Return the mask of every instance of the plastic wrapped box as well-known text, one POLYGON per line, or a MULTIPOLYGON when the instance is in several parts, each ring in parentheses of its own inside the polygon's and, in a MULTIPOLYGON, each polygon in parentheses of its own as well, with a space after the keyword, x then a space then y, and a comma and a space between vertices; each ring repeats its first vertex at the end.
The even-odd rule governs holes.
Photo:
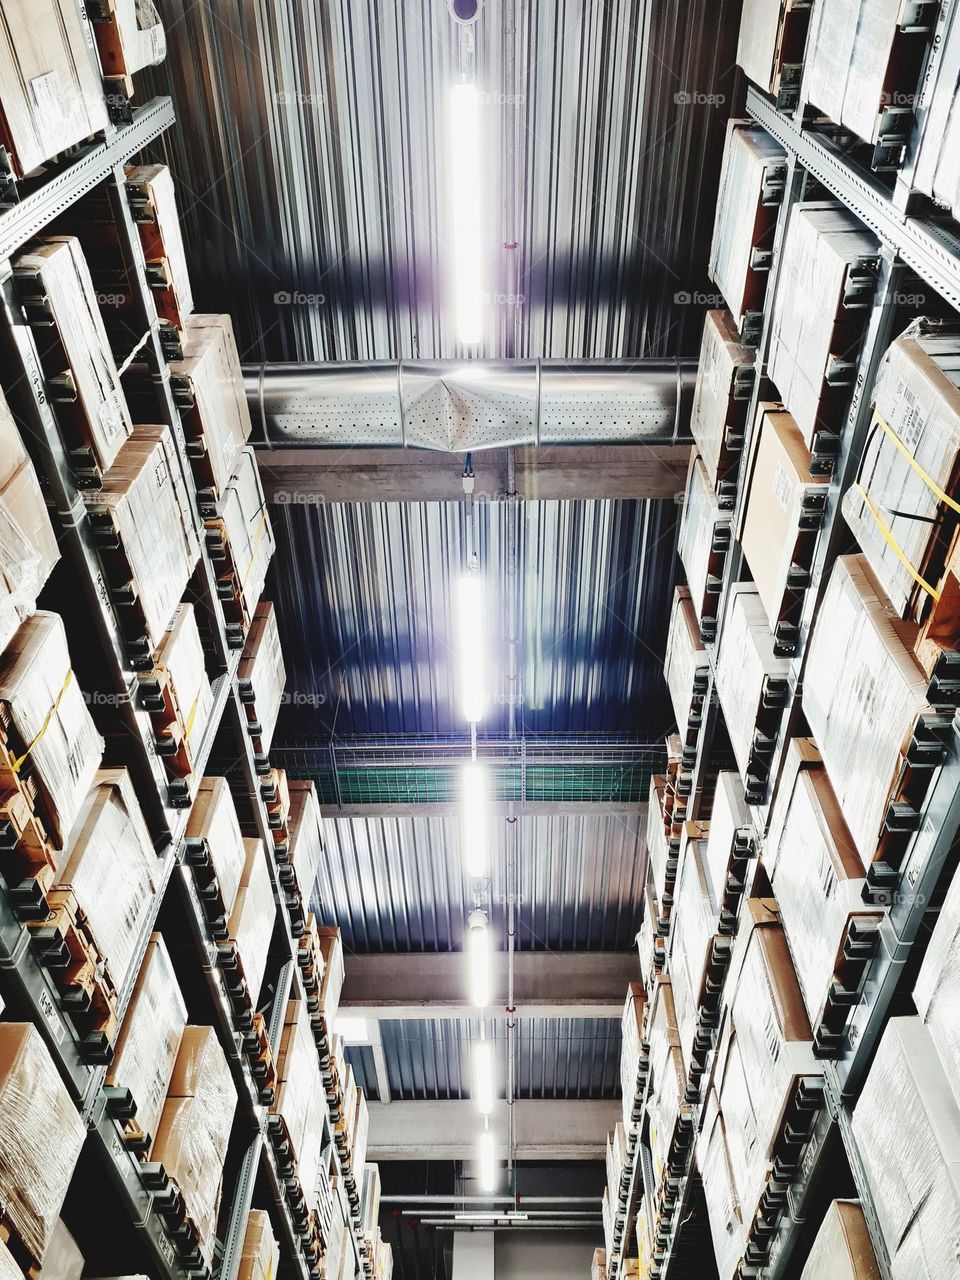
POLYGON ((709 660, 701 641, 698 620, 688 589, 679 586, 675 591, 664 662, 664 676, 671 697, 679 733, 689 742, 689 735, 696 736, 701 721, 703 701, 708 682, 709 660))
POLYGON ((57 419, 66 440, 79 480, 91 483, 108 471, 131 432, 131 419, 89 271, 79 240, 73 236, 47 238, 33 243, 14 260, 14 271, 28 318, 34 325, 34 334, 48 383, 57 389, 57 419))
POLYGON ((306 906, 311 899, 323 850, 322 821, 315 785, 312 781, 292 780, 287 783, 289 799, 289 849, 287 857, 287 864, 293 874, 296 889, 306 906))
POLYGON ((214 1245, 225 1157, 237 1103, 237 1095, 228 1064, 213 1027, 187 1026, 184 1031, 151 1155, 151 1161, 161 1163, 180 1189, 188 1214, 198 1231, 201 1250, 209 1260, 214 1245))
POLYGON ((7 778, 11 788, 29 781, 36 788, 33 803, 55 848, 64 849, 100 764, 104 747, 73 673, 62 619, 56 614, 40 611, 22 623, 0 658, 0 716, 11 768, 20 759, 19 768, 7 778))
MULTIPOLYGON (((182 410, 201 502, 206 505, 219 503, 242 463, 244 447, 252 432, 242 373, 231 320, 228 315, 195 314, 187 321, 184 359, 171 364, 171 376, 175 393, 182 410)), ((245 465, 255 465, 251 457, 245 465)))
POLYGON ((36 474, 6 401, 0 393, 0 652, 4 648, 22 621, 34 612, 38 595, 60 557, 56 538, 36 474))
POLYGON ((4 1208, 4 1220, 35 1264, 44 1260, 87 1131, 37 1028, 30 1024, 4 1022, 0 1024, 0 1114, 4 1115, 0 1131, 0 1201, 4 1208))
MULTIPOLYGON (((711 895, 724 912, 727 903, 739 897, 745 878, 745 863, 755 852, 754 828, 750 811, 746 804, 743 785, 739 775, 731 771, 722 771, 717 776, 704 860, 704 869, 709 881, 711 895)), ((734 923, 721 917, 725 925, 734 923)))
MULTIPOLYGON (((196 855, 190 859, 195 864, 208 868, 217 883, 220 901, 218 905, 224 918, 230 916, 246 862, 246 852, 232 795, 226 778, 210 776, 202 779, 191 809, 186 830, 186 839, 197 844, 196 855)), ((205 883, 211 883, 211 877, 207 876, 205 883)))
POLYGON ((733 317, 725 310, 711 310, 706 313, 698 364, 697 379, 691 415, 691 432, 709 478, 721 501, 729 506, 735 497, 739 464, 742 449, 747 411, 755 374, 755 352, 741 343, 733 317))
POLYGON ((811 1026, 820 1029, 834 984, 856 991, 862 968, 843 957, 846 940, 864 945, 874 933, 881 917, 865 908, 863 897, 864 869, 827 776, 811 741, 792 739, 774 806, 777 812, 770 825, 777 833, 776 847, 769 845, 770 861, 765 858, 811 1026))
POLYGON ((194 607, 190 602, 178 605, 157 650, 152 676, 159 693, 157 704, 163 708, 153 716, 158 746, 173 777, 189 780, 197 768, 201 747, 213 708, 213 694, 207 674, 203 648, 194 607))
POLYGON ((182 335, 186 329, 187 320, 193 309, 193 298, 172 173, 167 165, 155 164, 128 168, 126 172, 126 189, 138 228, 149 279, 160 318, 176 328, 182 335))
POLYGON ((731 585, 728 613, 716 663, 716 687, 725 722, 743 783, 748 804, 763 803, 767 791, 770 759, 788 688, 789 659, 777 655, 773 636, 769 628, 765 609, 755 586, 749 582, 731 585))
POLYGON ((269 751, 286 684, 286 673, 274 604, 270 601, 263 601, 257 606, 238 669, 241 697, 246 707, 248 731, 253 739, 255 752, 265 762, 269 751))
POLYGON ((711 642, 716 635, 716 612, 723 566, 730 539, 730 515, 722 511, 705 467, 697 455, 692 456, 688 477, 678 547, 692 601, 704 641, 711 642))
POLYGON ((704 1122, 697 1145, 697 1160, 701 1174, 715 1259, 720 1280, 734 1280, 743 1253, 746 1240, 746 1228, 742 1218, 726 1136, 726 1127, 715 1090, 711 1087, 704 1113, 704 1122))
POLYGON ((619 1201, 621 1176, 628 1159, 627 1153, 626 1134, 623 1124, 618 1121, 613 1130, 608 1133, 606 1145, 606 1172, 607 1184, 613 1200, 619 1201))
POLYGON ((743 0, 737 55, 737 62, 749 79, 774 97, 780 110, 790 110, 796 105, 800 87, 805 46, 809 23, 810 5, 804 0, 743 0))
MULTIPOLYGON (((933 198, 953 213, 955 219, 960 213, 960 86, 955 79, 952 84, 945 83, 945 77, 937 86, 937 92, 929 96, 925 103, 926 111, 912 182, 913 188, 933 198)), ((955 27, 948 37, 948 42, 960 39, 955 27)))
MULTIPOLYGON (((879 242, 848 209, 834 205, 815 203, 797 206, 791 213, 781 258, 780 278, 773 309, 769 372, 807 447, 821 455, 825 443, 817 437, 825 431, 834 435, 842 429, 856 370, 856 354, 874 295, 879 242)), ((835 448, 832 442, 818 465, 829 470, 835 448)))
POLYGON ((900 616, 921 623, 930 612, 948 559, 957 542, 957 519, 939 493, 953 495, 960 482, 960 334, 937 335, 917 321, 888 348, 874 386, 874 417, 855 484, 844 494, 842 510, 887 598, 900 616))
POLYGON ((109 1086, 129 1090, 136 1108, 136 1123, 143 1136, 149 1140, 156 1134, 187 1019, 187 1011, 166 946, 160 933, 151 936, 120 1030, 112 1061, 107 1072, 106 1081, 109 1086))
POLYGON ((369 1135, 369 1111, 363 1088, 357 1085, 351 1141, 351 1158, 353 1170, 362 1170, 366 1161, 366 1154, 369 1135))
POLYGON ((960 875, 954 875, 928 944, 913 992, 914 1004, 927 1027, 960 1106, 960 875))
POLYGON ((317 926, 317 937, 324 964, 323 981, 321 987, 319 1008, 330 1024, 335 1020, 339 1006, 345 975, 343 948, 341 933, 338 927, 328 926, 317 926))
POLYGON ((214 561, 220 595, 223 600, 232 641, 241 648, 240 639, 247 635, 264 587, 267 569, 275 548, 275 543, 253 449, 246 446, 240 453, 236 471, 228 483, 219 504, 219 514, 205 518, 208 547, 214 561))
POLYGON ((266 855, 260 838, 250 838, 243 841, 245 855, 243 871, 228 924, 229 934, 236 946, 253 1006, 257 1006, 276 918, 276 907, 266 855))
POLYGON ((763 402, 758 409, 751 469, 741 541, 744 554, 766 613, 767 622, 780 652, 787 654, 796 650, 800 609, 807 586, 823 515, 828 482, 825 476, 812 474, 811 455, 791 415, 763 402))
POLYGON ((890 801, 903 793, 909 777, 907 754, 920 718, 932 713, 926 702, 927 679, 901 638, 891 611, 862 556, 843 556, 836 561, 807 650, 803 705, 808 724, 823 758, 832 785, 864 865, 869 868, 875 857, 888 857, 886 844, 878 848, 890 801))
POLYGON ((105 80, 119 79, 125 81, 125 92, 128 97, 134 93, 130 76, 146 67, 160 63, 166 58, 167 44, 163 25, 154 0, 96 0, 96 7, 103 20, 93 23, 105 80))
POLYGON ((659 910, 653 885, 648 879, 644 887, 643 900, 643 913, 640 928, 636 936, 641 982, 645 983, 649 980, 658 964, 656 960, 663 958, 663 942, 659 935, 659 910))
POLYGON ((671 849, 666 829, 663 808, 663 796, 665 780, 661 775, 651 775, 648 799, 646 839, 649 867, 658 902, 665 908, 669 884, 671 893, 676 871, 676 851, 671 849))
MULTIPOLYGON (((766 1181, 769 1167, 764 1146, 759 1134, 747 1082, 747 1076, 737 1036, 733 1033, 733 1023, 728 1021, 718 1054, 718 1067, 714 1075, 719 1087, 719 1105, 723 1121, 726 1149, 735 1197, 745 1238, 753 1222, 766 1181)), ((740 1239, 739 1230, 730 1233, 740 1239)))
POLYGON ((728 124, 720 178, 717 211, 709 264, 709 274, 723 294, 743 342, 753 346, 758 341, 779 205, 783 196, 786 168, 786 154, 780 145, 760 127, 743 120, 731 119, 728 124))
POLYGON ((918 1018, 898 1017, 889 1020, 853 1115, 852 1128, 895 1280, 932 1280, 955 1275, 960 1251, 960 1113, 929 1031, 918 1018))
POLYGON ((281 1121, 297 1164, 297 1177, 306 1193, 316 1185, 324 1136, 325 1096, 317 1047, 312 1030, 309 1011, 304 1001, 292 999, 288 1003, 277 1063, 278 1083, 275 1100, 269 1110, 281 1121))
POLYGON ((0 15, 0 140, 7 151, 14 177, 19 178, 108 125, 102 85, 88 50, 84 27, 75 0, 1 0, 0 15))
POLYGON ((628 989, 621 1020, 622 1033, 620 1063, 620 1073, 623 1125, 628 1132, 639 1117, 635 1104, 637 1096, 641 1057, 643 1052, 644 1020, 646 1003, 644 990, 640 983, 630 983, 628 989))
MULTIPOLYGON (((362 1182, 361 1211, 364 1237, 371 1241, 375 1241, 380 1209, 381 1183, 379 1167, 376 1163, 366 1163, 363 1169, 362 1182)), ((357 1178, 358 1184, 361 1179, 357 1178)))
POLYGON ((679 867, 670 945, 669 965, 676 1016, 684 1064, 690 1064, 695 1051, 701 1055, 707 1047, 697 1043, 698 1013, 704 1007, 710 1015, 715 1009, 705 986, 709 968, 730 946, 729 940, 720 937, 720 905, 714 896, 707 868, 706 843, 698 827, 683 843, 679 867))
POLYGON ((278 1268, 280 1259, 279 1246, 275 1237, 268 1213, 254 1209, 249 1212, 242 1248, 237 1280, 273 1280, 278 1268))
POLYGON ((592 1257, 591 1266, 591 1280, 606 1280, 606 1250, 602 1249, 595 1249, 592 1257))
POLYGON ((861 1205, 858 1200, 833 1200, 829 1206, 815 1239, 800 1280, 880 1280, 880 1274, 861 1205))
POLYGON ((686 1081, 671 981, 666 976, 658 976, 655 982, 649 1024, 649 1050, 651 1079, 648 1107, 651 1153, 656 1186, 661 1184, 685 1091, 686 1081))
POLYGON ((144 637, 144 650, 137 649, 137 656, 145 657, 158 650, 199 558, 199 546, 185 513, 183 494, 179 487, 179 462, 173 437, 167 427, 137 427, 120 451, 98 491, 85 493, 85 503, 97 530, 108 576, 115 591, 128 590, 131 617, 125 622, 129 638, 144 637))
POLYGON ((124 768, 99 771, 80 811, 66 861, 58 868, 55 883, 47 898, 52 914, 43 927, 65 927, 68 921, 79 921, 92 938, 98 954, 98 980, 105 981, 117 992, 124 992, 136 959, 158 886, 160 864, 128 771, 124 768))

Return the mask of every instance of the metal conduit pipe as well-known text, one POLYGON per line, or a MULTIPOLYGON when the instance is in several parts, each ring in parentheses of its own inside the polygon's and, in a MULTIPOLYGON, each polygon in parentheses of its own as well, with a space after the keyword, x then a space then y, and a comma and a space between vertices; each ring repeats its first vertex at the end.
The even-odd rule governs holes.
POLYGON ((410 447, 457 453, 535 445, 618 445, 644 443, 686 443, 697 368, 696 359, 645 359, 616 361, 497 360, 435 361, 419 360, 307 364, 269 364, 244 366, 244 380, 257 440, 278 447, 410 447))
MULTIPOLYGON (((444 1205, 459 1206, 465 1204, 492 1205, 499 1204, 510 1204, 514 1198, 510 1195, 487 1195, 473 1194, 461 1195, 425 1193, 421 1194, 398 1194, 381 1196, 380 1203, 384 1205, 444 1205)), ((545 1205, 562 1204, 599 1205, 602 1199, 601 1195, 587 1196, 555 1195, 528 1196, 524 1195, 523 1200, 524 1205, 545 1205)))

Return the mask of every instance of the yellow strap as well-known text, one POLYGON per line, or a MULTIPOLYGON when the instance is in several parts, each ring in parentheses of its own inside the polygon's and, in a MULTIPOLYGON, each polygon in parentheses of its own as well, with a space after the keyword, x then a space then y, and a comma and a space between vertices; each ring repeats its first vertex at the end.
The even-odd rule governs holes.
POLYGON ((933 588, 915 569, 897 542, 888 526, 863 486, 858 483, 857 488, 865 504, 871 513, 883 539, 906 569, 914 581, 937 603, 940 599, 940 593, 933 588))
POLYGON ((873 419, 884 431, 904 457, 911 467, 940 501, 947 505, 960 515, 960 504, 945 492, 917 461, 897 434, 883 418, 875 410, 873 419))
POLYGON ((189 739, 193 726, 198 708, 199 703, 202 690, 202 685, 198 690, 185 726, 185 737, 189 739))
POLYGON ((69 669, 62 687, 53 705, 48 712, 41 727, 22 755, 13 762, 13 773, 18 774, 33 750, 43 737, 57 712, 63 698, 73 679, 73 671, 69 669))

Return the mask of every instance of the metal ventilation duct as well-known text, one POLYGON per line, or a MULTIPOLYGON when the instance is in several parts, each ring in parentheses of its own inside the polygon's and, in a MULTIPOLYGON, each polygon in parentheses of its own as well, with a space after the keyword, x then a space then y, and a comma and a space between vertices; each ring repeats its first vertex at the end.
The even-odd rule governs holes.
POLYGON ((631 361, 406 361, 246 366, 243 374, 253 419, 261 424, 262 438, 272 444, 306 447, 411 447, 458 453, 530 445, 606 445, 684 441, 688 436, 688 424, 696 376, 697 360, 647 360, 631 361))

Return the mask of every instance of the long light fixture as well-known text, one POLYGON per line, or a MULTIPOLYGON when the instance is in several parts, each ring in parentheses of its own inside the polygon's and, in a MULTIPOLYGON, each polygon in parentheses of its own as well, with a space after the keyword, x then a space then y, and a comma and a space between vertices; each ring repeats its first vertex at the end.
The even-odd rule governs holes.
POLYGON ((464 717, 470 723, 476 723, 482 719, 484 709, 486 677, 483 648, 483 596, 480 578, 476 573, 468 573, 460 579, 457 588, 457 639, 459 658, 460 701, 464 717))
POLYGON ((365 1017, 357 1015, 348 1015, 340 1014, 334 1021, 334 1032, 342 1037, 344 1042, 350 1044, 366 1044, 370 1041, 368 1022, 365 1017))
POLYGON ((475 83, 457 83, 450 91, 449 144, 449 166, 452 202, 454 271, 454 301, 457 337, 463 345, 475 345, 481 342, 483 327, 482 269, 481 265, 483 241, 480 136, 480 110, 478 93, 475 83))
POLYGON ((461 770, 461 839, 464 868, 469 875, 484 879, 489 873, 488 816, 488 792, 486 767, 477 760, 470 760, 464 764, 461 770))
POLYGON ((483 910, 476 910, 470 913, 466 943, 470 996, 475 1008, 484 1009, 491 1003, 491 944, 487 916, 483 910))
POLYGON ((497 1188, 498 1183, 494 1135, 488 1129, 479 1135, 477 1147, 478 1175, 478 1183, 481 1191, 485 1193, 493 1193, 497 1188))
POLYGON ((476 1042, 473 1053, 474 1100, 480 1112, 484 1115, 490 1115, 493 1109, 495 1098, 494 1075, 494 1058, 492 1041, 487 1040, 476 1042))

